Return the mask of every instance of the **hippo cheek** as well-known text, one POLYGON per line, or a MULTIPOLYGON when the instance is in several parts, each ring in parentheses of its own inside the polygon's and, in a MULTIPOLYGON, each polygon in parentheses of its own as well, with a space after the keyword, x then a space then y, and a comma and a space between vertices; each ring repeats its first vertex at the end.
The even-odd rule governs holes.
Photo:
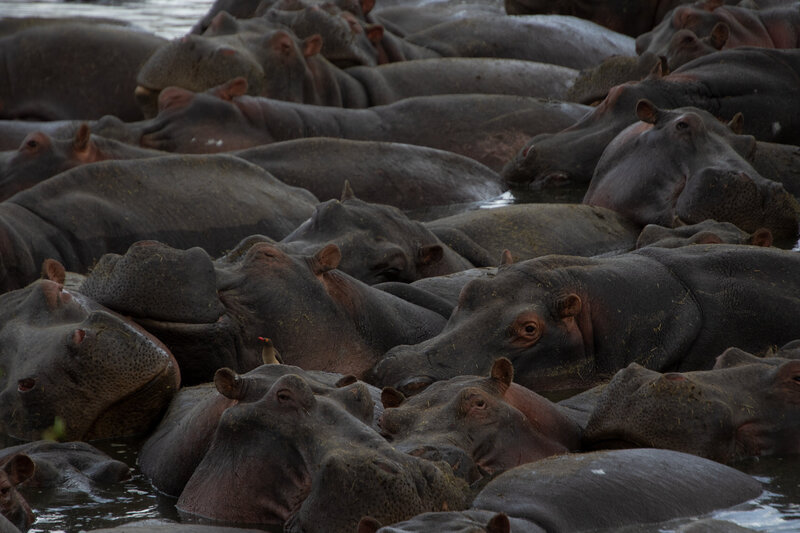
POLYGON ((677 200, 674 213, 682 221, 688 223, 698 223, 709 218, 732 223, 743 230, 751 233, 762 227, 769 229, 777 239, 793 239, 797 236, 799 212, 796 200, 789 195, 781 185, 756 176, 752 177, 745 172, 721 170, 709 168, 690 178, 677 200))

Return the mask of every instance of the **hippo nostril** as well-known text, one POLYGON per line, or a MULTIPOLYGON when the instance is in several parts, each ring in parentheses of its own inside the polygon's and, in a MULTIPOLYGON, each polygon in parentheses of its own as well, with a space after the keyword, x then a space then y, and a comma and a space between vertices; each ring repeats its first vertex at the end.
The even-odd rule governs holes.
POLYGON ((35 384, 36 384, 35 379, 31 378, 25 378, 18 381, 18 392, 27 392, 34 388, 35 384))

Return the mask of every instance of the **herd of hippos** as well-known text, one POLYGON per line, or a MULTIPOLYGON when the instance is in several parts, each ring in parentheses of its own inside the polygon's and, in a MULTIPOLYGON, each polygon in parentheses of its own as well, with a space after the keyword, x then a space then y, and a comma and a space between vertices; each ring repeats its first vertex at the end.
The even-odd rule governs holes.
POLYGON ((127 480, 133 467, 103 454, 91 441, 141 435, 137 467, 159 492, 172 497, 182 520, 106 531, 236 533, 272 526, 294 533, 528 532, 637 531, 646 526, 684 532, 751 531, 708 515, 760 496, 762 483, 729 465, 746 458, 800 453, 800 255, 795 251, 800 217, 800 2, 776 0, 328 0, 218 0, 187 35, 170 41, 113 19, 3 18, 0 27, 0 430, 14 445, 0 450, 0 533, 28 530, 34 518, 24 492, 102 486, 127 480), (582 203, 525 203, 477 209, 508 190, 519 197, 560 189, 581 190, 582 203))

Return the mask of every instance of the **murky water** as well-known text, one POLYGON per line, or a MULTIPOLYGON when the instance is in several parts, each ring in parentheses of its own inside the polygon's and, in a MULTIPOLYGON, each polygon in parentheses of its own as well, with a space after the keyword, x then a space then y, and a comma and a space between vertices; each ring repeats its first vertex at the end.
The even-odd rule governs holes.
MULTIPOLYGON (((25 491, 37 518, 31 532, 59 531, 67 533, 119 525, 136 520, 150 518, 180 519, 174 505, 174 499, 157 494, 136 468, 136 454, 139 444, 135 439, 95 443, 104 451, 134 467, 134 476, 129 482, 106 488, 95 488, 87 492, 47 491, 25 491)), ((19 17, 26 16, 49 17, 79 16, 116 18, 127 21, 166 38, 174 38, 185 34, 210 6, 212 0, 107 0, 91 3, 15 0, 0 0, 0 17, 19 17)), ((747 461, 736 466, 762 481, 767 491, 763 496, 734 510, 718 513, 714 516, 760 531, 777 533, 800 530, 800 457, 778 459, 774 458, 747 461)), ((488 207, 517 202, 578 201, 583 193, 565 189, 546 192, 524 192, 508 193, 484 205, 488 207)))

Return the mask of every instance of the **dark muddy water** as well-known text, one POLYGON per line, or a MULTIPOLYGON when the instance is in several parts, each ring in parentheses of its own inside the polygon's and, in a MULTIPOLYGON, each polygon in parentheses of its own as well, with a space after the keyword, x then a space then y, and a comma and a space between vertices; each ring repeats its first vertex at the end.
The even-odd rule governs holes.
MULTIPOLYGON (((157 494, 136 468, 136 453, 140 442, 135 439, 95 443, 100 449, 135 468, 131 481, 112 487, 87 487, 81 490, 36 492, 29 490, 25 493, 37 517, 31 532, 74 532, 115 526, 138 520, 158 518, 180 521, 173 499, 157 494)), ((49 17, 77 16, 108 17, 125 20, 167 39, 182 36, 208 9, 212 0, 107 0, 91 3, 15 0, 0 0, 0 18, 28 16, 49 17)), ((764 482, 766 491, 761 497, 736 509, 719 513, 715 516, 755 530, 769 532, 800 532, 800 457, 782 458, 770 458, 747 461, 735 466, 764 482)), ((582 195, 580 191, 564 189, 546 192, 526 192, 508 193, 483 206, 488 207, 518 202, 579 201, 582 195)), ((442 213, 419 213, 419 218, 431 218, 442 213)), ((667 532, 674 528, 661 526, 652 530, 667 532)), ((458 206, 458 210, 478 206, 458 206)))

